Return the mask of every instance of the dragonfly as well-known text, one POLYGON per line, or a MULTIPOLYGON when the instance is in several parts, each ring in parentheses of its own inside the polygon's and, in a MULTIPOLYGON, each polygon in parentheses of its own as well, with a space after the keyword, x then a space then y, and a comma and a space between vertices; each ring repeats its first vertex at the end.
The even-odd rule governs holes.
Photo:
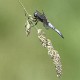
POLYGON ((47 19, 43 11, 42 12, 42 13, 37 10, 34 12, 34 18, 36 23, 34 24, 37 25, 38 21, 42 22, 44 26, 44 27, 53 29, 53 30, 59 34, 63 39, 64 37, 61 32, 52 25, 47 19))

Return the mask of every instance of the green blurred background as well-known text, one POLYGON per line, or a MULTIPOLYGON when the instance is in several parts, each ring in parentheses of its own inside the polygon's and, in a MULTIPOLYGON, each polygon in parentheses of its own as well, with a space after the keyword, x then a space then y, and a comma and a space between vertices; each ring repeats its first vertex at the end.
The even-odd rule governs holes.
MULTIPOLYGON (((33 28, 29 37, 26 36, 25 31, 24 25, 25 23, 25 18, 23 9, 20 5, 18 1, 19 0, 0 0, 0 80, 58 80, 57 76, 56 78, 56 73, 54 65, 51 60, 47 53, 47 49, 43 48, 37 36, 37 32, 35 28, 33 28)), ((80 0, 21 0, 28 12, 31 14, 36 10, 42 11, 43 10, 51 23, 53 23, 63 34, 65 38, 63 39, 56 33, 52 30, 51 29, 47 30, 46 30, 40 22, 37 26, 38 28, 42 28, 45 31, 47 38, 51 39, 52 42, 55 49, 58 50, 59 53, 61 57, 61 61, 63 66, 63 73, 61 79, 62 80, 80 80, 80 0)))

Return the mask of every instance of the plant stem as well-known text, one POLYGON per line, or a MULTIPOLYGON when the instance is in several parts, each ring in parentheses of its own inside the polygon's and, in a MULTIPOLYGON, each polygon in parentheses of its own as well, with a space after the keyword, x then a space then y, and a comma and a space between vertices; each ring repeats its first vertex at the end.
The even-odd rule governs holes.
POLYGON ((27 11, 20 0, 19 1, 20 5, 22 6, 26 14, 29 15, 27 11))

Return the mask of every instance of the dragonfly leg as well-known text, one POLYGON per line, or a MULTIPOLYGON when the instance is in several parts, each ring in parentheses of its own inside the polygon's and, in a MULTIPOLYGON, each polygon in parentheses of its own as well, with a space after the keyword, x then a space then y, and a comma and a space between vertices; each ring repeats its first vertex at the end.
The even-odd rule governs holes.
POLYGON ((37 19, 35 25, 37 25, 38 21, 37 19))
POLYGON ((38 21, 39 20, 34 17, 33 19, 33 23, 34 21, 36 26, 38 22, 38 21))

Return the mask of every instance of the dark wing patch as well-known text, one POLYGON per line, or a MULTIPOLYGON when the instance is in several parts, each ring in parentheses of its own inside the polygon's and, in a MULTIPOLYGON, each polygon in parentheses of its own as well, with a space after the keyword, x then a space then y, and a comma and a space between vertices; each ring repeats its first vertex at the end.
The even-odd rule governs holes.
POLYGON ((46 19, 45 14, 44 13, 40 13, 40 12, 36 10, 36 12, 37 12, 39 17, 42 19, 46 19))
POLYGON ((46 17, 44 13, 45 12, 41 13, 40 12, 36 10, 38 16, 41 22, 42 20, 44 27, 48 27, 48 22, 46 17))

